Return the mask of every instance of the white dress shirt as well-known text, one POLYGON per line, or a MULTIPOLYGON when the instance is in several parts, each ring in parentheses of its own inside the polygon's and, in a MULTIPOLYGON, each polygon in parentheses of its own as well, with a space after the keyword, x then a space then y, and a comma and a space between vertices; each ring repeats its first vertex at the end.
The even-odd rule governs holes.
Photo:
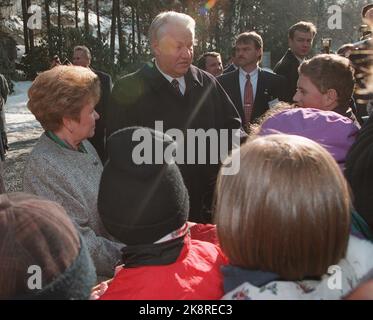
POLYGON ((186 88, 186 84, 185 81, 184 76, 177 78, 174 78, 164 73, 159 67, 156 61, 155 60, 155 64, 160 73, 167 79, 170 83, 175 79, 179 82, 179 89, 184 96, 186 88))

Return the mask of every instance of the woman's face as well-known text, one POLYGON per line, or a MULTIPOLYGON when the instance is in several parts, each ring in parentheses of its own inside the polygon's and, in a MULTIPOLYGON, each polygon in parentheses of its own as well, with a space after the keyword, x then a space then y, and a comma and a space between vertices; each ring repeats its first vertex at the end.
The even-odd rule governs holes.
POLYGON ((99 120, 99 116, 95 109, 95 105, 92 99, 88 99, 80 113, 80 121, 72 121, 72 134, 75 140, 80 142, 88 138, 93 137, 95 130, 95 123, 98 118, 99 120))

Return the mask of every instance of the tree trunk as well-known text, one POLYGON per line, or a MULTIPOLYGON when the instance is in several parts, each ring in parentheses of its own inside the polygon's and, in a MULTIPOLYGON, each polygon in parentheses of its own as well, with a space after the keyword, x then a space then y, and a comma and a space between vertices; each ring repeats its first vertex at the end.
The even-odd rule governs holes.
POLYGON ((220 18, 221 17, 219 5, 217 5, 216 10, 216 22, 214 30, 215 42, 215 47, 217 51, 220 51, 221 47, 221 41, 220 37, 221 35, 220 18))
POLYGON ((142 51, 141 40, 141 32, 139 16, 139 5, 137 1, 136 8, 136 15, 137 33, 137 46, 138 50, 137 50, 139 55, 141 55, 142 51))
POLYGON ((135 49, 136 46, 135 41, 135 12, 134 5, 132 5, 131 7, 132 21, 131 19, 132 27, 132 61, 135 61, 135 54, 136 56, 135 49))
MULTIPOLYGON (((34 47, 34 34, 32 29, 30 29, 28 30, 29 38, 29 43, 30 47, 29 48, 31 53, 33 51, 34 47)), ((31 5, 31 1, 29 0, 27 0, 27 7, 28 9, 31 5)), ((27 21, 32 15, 33 14, 28 14, 27 17, 28 17, 27 21)))
POLYGON ((116 26, 116 16, 117 18, 116 9, 116 0, 113 0, 112 4, 112 8, 111 27, 111 36, 110 43, 111 57, 111 61, 114 62, 115 52, 115 44, 116 26))
POLYGON ((234 25, 235 9, 236 5, 234 0, 233 2, 233 0, 226 3, 224 9, 224 15, 223 26, 221 32, 221 36, 222 34, 220 45, 218 48, 220 48, 220 53, 221 53, 223 57, 227 57, 227 58, 231 56, 231 48, 233 41, 233 37, 235 28, 234 25))
POLYGON ((101 31, 100 22, 99 5, 99 0, 96 0, 96 7, 97 23, 97 37, 100 41, 101 39, 101 31))
POLYGON ((49 4, 50 0, 45 0, 45 4, 46 22, 47 31, 48 41, 48 45, 49 55, 51 58, 53 54, 52 49, 51 29, 50 17, 49 4))
POLYGON ((78 0, 75 0, 75 25, 77 29, 79 26, 78 10, 78 0))
POLYGON ((117 23, 118 31, 119 52, 119 60, 120 64, 123 63, 124 57, 125 57, 124 46, 124 38, 122 29, 122 25, 120 17, 121 9, 120 11, 121 6, 120 4, 120 0, 115 0, 116 4, 117 23))
POLYGON ((57 3, 58 14, 57 18, 58 34, 58 52, 61 59, 62 49, 62 40, 61 23, 61 0, 58 0, 57 3))
POLYGON ((84 27, 85 35, 87 36, 89 33, 89 23, 88 6, 88 0, 84 0, 84 27))
POLYGON ((27 4, 27 0, 22 0, 22 6, 23 24, 24 42, 25 48, 25 52, 26 54, 29 53, 29 39, 27 23, 28 21, 27 4))

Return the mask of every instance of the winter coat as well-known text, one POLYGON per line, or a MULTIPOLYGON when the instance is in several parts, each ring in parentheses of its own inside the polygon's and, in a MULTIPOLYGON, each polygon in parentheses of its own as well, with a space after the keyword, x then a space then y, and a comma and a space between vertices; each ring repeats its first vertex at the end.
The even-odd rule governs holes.
POLYGON ((226 264, 227 261, 219 247, 211 243, 192 239, 188 236, 184 237, 184 245, 176 262, 168 265, 145 266, 130 268, 123 267, 116 275, 106 291, 100 298, 102 300, 202 300, 219 299, 223 294, 223 285, 220 267, 226 264))
POLYGON ((86 140, 82 142, 88 153, 83 153, 62 147, 49 138, 44 133, 32 151, 26 163, 23 178, 23 191, 45 197, 62 205, 84 238, 95 265, 98 276, 103 277, 113 277, 115 264, 120 260, 122 244, 112 241, 103 226, 97 208, 97 198, 100 179, 102 171, 102 165, 93 146, 86 140))
MULTIPOLYGON (((184 95, 180 95, 165 77, 159 71, 153 62, 147 64, 135 73, 127 75, 116 82, 112 91, 109 107, 106 114, 107 128, 107 133, 110 134, 119 129, 134 126, 140 126, 161 130, 155 127, 155 121, 162 121, 164 133, 170 129, 178 129, 182 131, 184 136, 184 148, 185 159, 184 164, 178 164, 190 197, 190 210, 189 219, 194 222, 207 223, 211 222, 211 206, 214 187, 219 168, 219 164, 209 164, 210 150, 206 143, 206 163, 202 165, 187 163, 187 156, 194 153, 185 147, 195 142, 187 139, 187 129, 202 129, 206 131, 210 129, 225 129, 232 130, 241 128, 241 123, 239 115, 232 102, 221 86, 213 76, 191 65, 185 76, 186 90, 184 95)), ((198 149, 194 154, 195 163, 198 162, 198 149)))
POLYGON ((251 271, 247 270, 246 280, 243 280, 243 274, 242 270, 227 269, 223 270, 225 287, 231 287, 225 281, 236 282, 238 275, 242 281, 242 284, 226 293, 223 297, 224 300, 314 300, 336 300, 340 299, 358 285, 360 280, 373 268, 373 244, 367 241, 351 236, 349 242, 346 257, 340 261, 337 265, 329 267, 328 274, 323 275, 320 280, 286 281, 281 281, 278 276, 272 273, 266 273, 251 271), (261 284, 257 285, 252 285, 256 282, 261 284), (265 278, 269 279, 266 283, 265 278), (250 282, 246 281, 250 278, 250 282), (260 280, 258 275, 261 276, 260 280))
POLYGON ((275 66, 273 70, 276 74, 284 76, 287 80, 288 84, 287 92, 289 96, 284 100, 291 103, 295 94, 297 86, 297 82, 299 77, 298 70, 300 63, 296 56, 292 53, 291 49, 288 49, 284 56, 281 59, 275 66))

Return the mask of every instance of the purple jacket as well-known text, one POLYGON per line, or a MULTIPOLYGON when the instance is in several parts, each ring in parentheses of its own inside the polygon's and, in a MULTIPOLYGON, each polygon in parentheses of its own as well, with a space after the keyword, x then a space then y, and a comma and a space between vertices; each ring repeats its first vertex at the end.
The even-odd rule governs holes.
POLYGON ((302 136, 310 139, 318 143, 328 150, 343 170, 347 152, 355 140, 359 129, 351 120, 335 112, 309 108, 295 108, 280 112, 267 119, 262 125, 258 135, 265 135, 279 133, 289 134, 302 136))

